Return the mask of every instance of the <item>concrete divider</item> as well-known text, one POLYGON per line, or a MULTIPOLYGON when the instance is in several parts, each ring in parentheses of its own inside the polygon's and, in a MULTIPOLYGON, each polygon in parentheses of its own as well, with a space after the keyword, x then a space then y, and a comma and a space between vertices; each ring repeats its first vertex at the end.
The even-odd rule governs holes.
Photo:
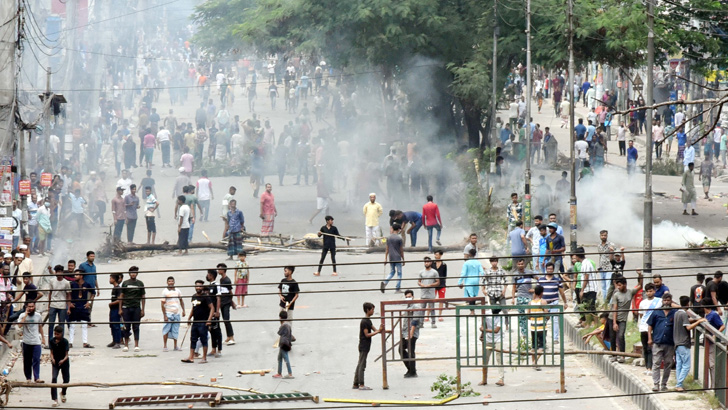
MULTIPOLYGON (((587 355, 590 360, 606 375, 611 382, 622 390, 625 394, 633 394, 652 393, 651 386, 647 385, 626 369, 624 364, 610 362, 609 357, 604 355, 587 355)), ((579 329, 575 327, 576 321, 565 315, 564 326, 565 332, 575 346, 580 350, 596 350, 589 344, 585 343, 582 339, 579 329)), ((659 395, 647 394, 631 396, 631 400, 643 410, 668 410, 667 406, 659 400, 659 395)))

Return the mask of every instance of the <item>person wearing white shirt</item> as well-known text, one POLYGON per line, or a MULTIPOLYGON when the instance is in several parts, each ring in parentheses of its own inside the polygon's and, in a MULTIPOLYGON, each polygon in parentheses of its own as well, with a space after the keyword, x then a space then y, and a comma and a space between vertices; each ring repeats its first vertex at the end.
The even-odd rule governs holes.
POLYGON ((685 119, 685 115, 682 111, 678 111, 675 115, 674 119, 675 123, 675 127, 678 128, 683 125, 685 119))
POLYGON ((695 150, 691 142, 689 141, 686 143, 687 147, 684 152, 684 156, 683 163, 685 169, 687 170, 688 166, 689 165, 687 164, 694 163, 695 159, 695 150))
POLYGON ((619 146, 619 155, 621 156, 625 156, 626 154, 626 135, 627 129, 624 122, 621 122, 619 127, 617 131, 617 139, 619 146))
POLYGON ((214 197, 212 186, 211 182, 207 176, 207 170, 202 170, 201 172, 202 176, 198 180, 196 184, 197 194, 199 203, 202 210, 200 217, 200 221, 208 221, 210 205, 210 201, 215 198, 214 197))
MULTIPOLYGON (((582 274, 583 282, 583 286, 581 290, 580 299, 585 306, 585 311, 594 311, 598 288, 596 270, 592 261, 585 256, 585 251, 583 247, 577 247, 575 255, 576 259, 581 263, 580 273, 582 274)), ((585 323, 585 317, 581 316, 580 323, 585 323)))
POLYGON ((534 226, 531 227, 526 235, 526 240, 530 243, 531 247, 531 253, 533 261, 532 270, 539 272, 541 272, 538 261, 540 248, 539 248, 541 236, 539 229, 539 225, 541 225, 543 221, 543 217, 541 215, 537 215, 534 219, 534 226))
POLYGON ((133 180, 131 178, 128 170, 122 170, 122 175, 121 180, 120 178, 117 182, 116 188, 122 188, 123 192, 122 197, 126 197, 130 192, 130 187, 133 183, 133 180))
POLYGON ((582 169, 584 161, 588 159, 588 151, 589 145, 584 139, 580 139, 574 143, 574 148, 576 152, 577 162, 577 169, 582 169))
POLYGON ((171 140, 170 139, 170 131, 163 126, 162 126, 158 132, 156 137, 160 145, 162 153, 162 160, 163 164, 162 167, 172 167, 170 157, 171 140))

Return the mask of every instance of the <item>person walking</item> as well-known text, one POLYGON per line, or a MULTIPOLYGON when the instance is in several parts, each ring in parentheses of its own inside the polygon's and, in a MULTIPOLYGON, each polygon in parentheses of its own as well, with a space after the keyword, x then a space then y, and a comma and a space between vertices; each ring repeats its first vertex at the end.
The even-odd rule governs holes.
MULTIPOLYGON (((481 264, 478 260, 475 259, 477 252, 474 247, 468 251, 468 256, 466 261, 463 265, 458 283, 459 288, 464 290, 464 297, 469 298, 474 298, 478 296, 479 289, 479 285, 485 273, 481 264)), ((475 301, 472 301, 467 303, 475 306, 475 301)), ((475 314, 473 309, 470 314, 475 314)))
POLYGON ((400 235, 401 226, 396 223, 391 226, 391 235, 387 238, 384 264, 390 263, 390 272, 386 279, 380 283, 380 290, 383 294, 389 281, 394 277, 396 271, 398 279, 395 293, 401 293, 402 268, 405 264, 404 255, 404 246, 402 238, 400 235))
POLYGON ((44 383, 40 378, 40 362, 42 349, 42 345, 46 345, 42 327, 43 320, 41 314, 36 312, 36 303, 31 301, 27 303, 25 312, 21 313, 18 319, 18 328, 23 332, 22 341, 22 349, 24 373, 27 382, 31 382, 31 376, 36 383, 44 383))
MULTIPOLYGON (((63 337, 64 330, 63 325, 56 325, 53 329, 53 338, 49 341, 50 359, 52 367, 52 376, 51 383, 54 384, 58 382, 58 374, 61 372, 63 384, 68 384, 70 380, 69 344, 68 340, 63 337)), ((51 390, 51 398, 53 402, 52 407, 58 407, 58 403, 57 388, 53 387, 51 390)), ((63 387, 61 391, 61 402, 64 403, 68 400, 66 399, 67 388, 63 387)))
POLYGON ((248 286, 250 274, 249 273, 249 266, 246 260, 247 255, 245 251, 243 251, 238 254, 238 262, 236 263, 235 274, 235 281, 236 285, 235 294, 238 300, 237 307, 248 308, 248 306, 243 302, 248 292, 248 286))
POLYGON ((144 283, 137 279, 139 268, 136 266, 131 266, 128 271, 130 278, 122 283, 119 298, 121 302, 119 309, 125 323, 124 334, 124 346, 123 351, 128 353, 129 347, 129 339, 133 330, 134 337, 134 351, 139 353, 140 325, 141 320, 145 315, 146 294, 144 283))
MULTIPOLYGON (((414 312, 409 310, 401 322, 401 330, 400 353, 408 372, 403 376, 406 378, 414 378, 418 377, 416 370, 416 343, 419 337, 420 322, 418 318, 414 317, 414 312)), ((414 300, 414 292, 408 288, 404 293, 405 300, 414 300)), ((411 309, 413 307, 410 303, 407 308, 411 309)))
POLYGON ((116 187, 116 196, 111 200, 112 215, 114 222, 114 226, 113 237, 116 242, 121 242, 121 237, 126 219, 126 208, 124 200, 122 196, 124 188, 120 187, 116 187))
POLYGON ((323 247, 319 263, 317 270, 314 274, 314 276, 320 276, 322 265, 328 253, 330 252, 333 269, 332 276, 338 276, 336 265, 336 239, 338 238, 344 240, 346 238, 341 237, 337 227, 333 225, 334 218, 328 214, 325 218, 326 224, 320 228, 319 232, 317 233, 318 237, 323 237, 323 247))
POLYGON ((234 332, 230 318, 230 309, 237 309, 233 299, 233 284, 231 279, 227 274, 227 265, 223 263, 219 263, 217 266, 217 271, 220 277, 219 281, 220 297, 220 314, 225 327, 226 339, 222 342, 228 345, 235 345, 234 332))
POLYGON ((690 162, 687 167, 682 176, 681 185, 680 190, 682 194, 682 201, 684 210, 682 215, 688 215, 687 208, 688 204, 691 204, 691 215, 695 216, 699 215, 696 211, 696 193, 694 181, 694 163, 690 162))
POLYGON ((163 289, 162 293, 161 306, 164 324, 162 333, 163 337, 163 351, 168 352, 167 341, 171 338, 174 342, 174 351, 182 351, 178 346, 178 339, 180 323, 181 318, 185 316, 185 308, 181 292, 175 286, 175 280, 173 276, 167 277, 167 288, 163 289))
POLYGON ((177 246, 179 250, 176 255, 188 255, 190 222, 190 207, 185 203, 187 198, 183 195, 179 195, 177 199, 178 208, 177 213, 178 222, 177 226, 178 238, 177 246))
POLYGON ((111 299, 109 305, 109 324, 111 331, 112 341, 106 346, 115 349, 121 349, 122 331, 122 318, 119 313, 119 309, 121 302, 119 298, 121 291, 120 285, 123 278, 123 276, 119 274, 111 274, 109 278, 109 282, 113 287, 111 294, 111 299))
POLYGON ((422 218, 424 225, 428 232, 428 252, 433 254, 432 238, 433 234, 433 230, 437 230, 437 234, 436 241, 437 245, 441 245, 440 239, 442 226, 442 221, 438 205, 435 203, 432 195, 427 195, 427 203, 423 205, 422 214, 422 218))
POLYGON ((383 213, 383 209, 381 205, 376 202, 376 193, 369 193, 369 202, 366 203, 363 208, 363 214, 365 217, 365 232, 367 246, 372 247, 376 241, 378 235, 379 219, 383 213))

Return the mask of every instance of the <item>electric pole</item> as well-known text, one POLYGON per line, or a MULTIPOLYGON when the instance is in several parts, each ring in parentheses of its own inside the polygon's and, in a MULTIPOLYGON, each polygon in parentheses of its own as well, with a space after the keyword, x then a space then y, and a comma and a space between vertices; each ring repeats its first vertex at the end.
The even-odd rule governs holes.
MULTIPOLYGON (((646 151, 644 212, 643 265, 643 270, 646 274, 652 269, 652 228, 653 210, 652 187, 652 153, 653 149, 652 136, 652 128, 653 110, 649 108, 646 111, 646 151)), ((649 107, 653 105, 653 89, 654 81, 653 77, 654 55, 654 34, 653 30, 654 16, 654 0, 647 0, 648 42, 648 51, 646 81, 646 100, 645 104, 649 107)))
MULTIPOLYGON (((570 154, 571 173, 570 184, 570 251, 575 253, 577 246, 577 210, 576 187, 576 167, 574 147, 574 119, 574 106, 573 85, 572 85, 569 100, 570 104, 569 109, 569 132, 570 154)), ((569 39, 569 61, 568 66, 569 74, 567 87, 572 84, 575 76, 575 69, 573 43, 574 30, 573 23, 573 0, 568 0, 569 39)))
POLYGON ((52 96, 50 91, 51 83, 51 67, 49 66, 46 73, 46 87, 45 96, 43 100, 44 106, 44 110, 43 114, 44 118, 43 132, 45 139, 44 155, 46 160, 46 164, 53 170, 53 163, 50 151, 50 145, 49 143, 51 134, 50 127, 50 114, 52 107, 52 96))
POLYGON ((527 0, 526 19, 526 110, 526 114, 524 124, 527 149, 526 161, 525 180, 523 216, 524 229, 528 229, 531 225, 531 196, 530 192, 531 178, 531 151, 532 147, 531 112, 531 40, 530 31, 531 9, 531 1, 527 0))
POLYGON ((500 138, 497 134, 497 127, 495 119, 497 110, 497 41, 499 33, 499 29, 497 17, 497 0, 494 0, 494 17, 493 40, 492 74, 492 84, 491 129, 491 141, 494 141, 494 138, 500 138))

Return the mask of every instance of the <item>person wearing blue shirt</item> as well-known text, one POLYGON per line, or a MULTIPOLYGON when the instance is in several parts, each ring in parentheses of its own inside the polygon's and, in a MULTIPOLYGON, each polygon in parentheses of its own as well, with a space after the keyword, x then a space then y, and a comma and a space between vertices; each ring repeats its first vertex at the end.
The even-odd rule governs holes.
POLYGON ((652 391, 667 391, 667 382, 669 378, 673 362, 674 352, 674 345, 673 332, 675 309, 672 308, 672 297, 669 292, 662 295, 662 307, 654 310, 647 321, 648 329, 648 342, 652 347, 653 362, 652 373, 653 381, 654 385, 652 391), (661 378, 660 369, 664 361, 664 367, 661 378))
POLYGON ((504 128, 500 130, 500 136, 501 144, 505 144, 507 142, 506 141, 510 140, 512 133, 510 126, 510 124, 506 124, 504 128))
MULTIPOLYGON (((403 213, 405 222, 410 224, 409 229, 405 232, 410 235, 411 242, 411 246, 416 247, 417 233, 422 226, 422 214, 415 211, 409 211, 403 213)), ((406 227, 406 223, 402 228, 406 227)))
POLYGON ((86 254, 87 260, 81 264, 78 268, 80 271, 84 272, 84 282, 88 284, 91 288, 95 288, 97 297, 100 295, 99 286, 98 286, 96 266, 94 263, 95 259, 95 255, 94 251, 88 251, 86 254))
POLYGON ((581 89, 583 97, 583 106, 585 106, 586 107, 588 102, 586 96, 586 95, 588 91, 591 87, 591 84, 587 81, 586 81, 582 84, 581 89))
POLYGON ((634 145, 634 141, 630 139, 629 143, 629 147, 627 150, 627 169, 628 175, 634 174, 636 167, 636 163, 638 156, 638 152, 634 145))
MULTIPOLYGON (((474 248, 469 250, 468 259, 463 265, 458 283, 459 288, 464 289, 464 297, 472 298, 478 296, 480 280, 484 275, 485 273, 480 262, 474 258, 476 254, 476 250, 474 248)), ((474 302, 469 302, 469 304, 474 305, 474 302)), ((470 314, 474 314, 473 310, 470 314)))
POLYGON ((592 141, 596 131, 596 127, 593 125, 591 121, 589 121, 587 128, 587 132, 586 141, 591 144, 592 141))
POLYGON ((584 137, 586 133, 587 129, 583 124, 583 119, 579 118, 581 119, 578 119, 578 123, 574 128, 575 131, 577 136, 577 139, 580 139, 584 137))
POLYGON ((653 283, 655 287, 655 292, 654 296, 658 298, 662 298, 665 293, 669 293, 669 288, 663 283, 662 278, 660 274, 654 274, 653 277, 653 283))

